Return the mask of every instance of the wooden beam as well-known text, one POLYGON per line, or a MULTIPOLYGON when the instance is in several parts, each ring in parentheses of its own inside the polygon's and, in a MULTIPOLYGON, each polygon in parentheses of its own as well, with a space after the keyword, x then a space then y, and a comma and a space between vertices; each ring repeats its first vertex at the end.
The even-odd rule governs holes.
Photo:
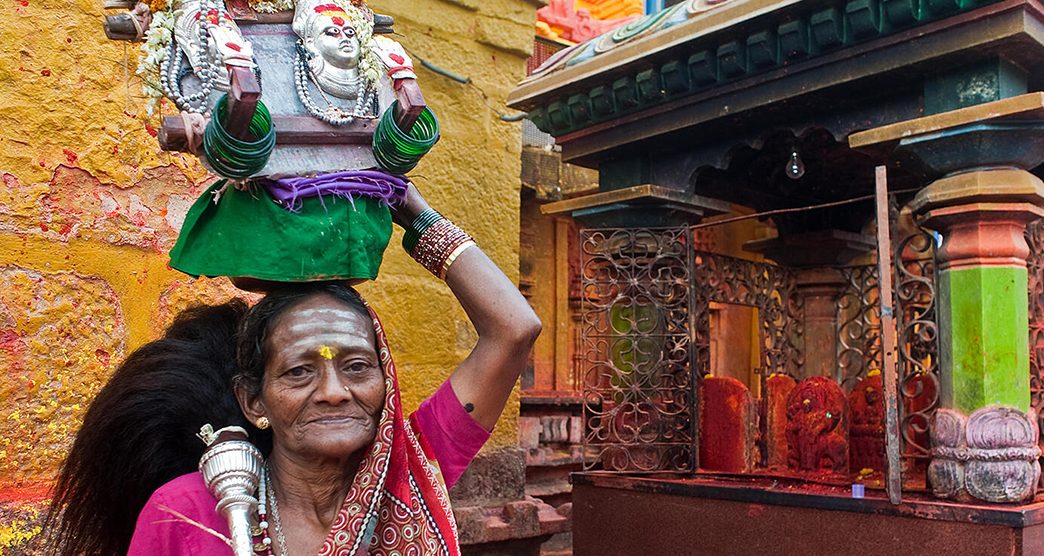
MULTIPOLYGON (((238 24, 244 25, 257 24, 289 24, 293 21, 294 10, 287 10, 271 13, 266 13, 242 10, 237 8, 236 10, 230 10, 231 14, 238 24)), ((390 16, 379 14, 374 14, 374 25, 373 34, 394 34, 393 24, 395 20, 390 16)))
MULTIPOLYGON (((273 116, 272 121, 276 131, 276 145, 371 144, 376 124, 376 120, 359 120, 343 126, 333 126, 310 117, 302 116, 273 116)), ((187 139, 183 119, 179 116, 166 116, 163 121, 158 137, 161 148, 166 151, 188 152, 187 139)))
POLYGON ((146 8, 144 10, 135 8, 135 10, 109 16, 105 16, 103 27, 106 37, 110 40, 120 40, 134 42, 141 41, 151 21, 151 16, 146 8))
POLYGON ((251 140, 249 128, 261 95, 261 88, 252 69, 239 66, 229 66, 230 88, 226 120, 223 124, 224 128, 231 136, 241 140, 251 140))
POLYGON ((425 108, 426 104, 420 88, 415 79, 401 79, 396 81, 395 86, 395 94, 398 102, 394 116, 398 127, 405 132, 409 132, 425 108))
POLYGON ((892 503, 898 505, 902 500, 902 494, 900 433, 898 419, 899 394, 898 389, 898 371, 897 332, 892 283, 892 249, 887 188, 887 170, 885 166, 878 166, 875 170, 877 234, 877 248, 879 279, 879 293, 882 351, 882 377, 884 390, 886 455, 886 491, 892 503))
POLYGON ((858 149, 886 144, 892 147, 904 138, 931 133, 935 133, 970 124, 1011 120, 1039 120, 1044 118, 1044 92, 1037 91, 927 116, 903 121, 851 134, 848 139, 850 148, 858 149))
POLYGON ((585 209, 626 202, 639 203, 644 202, 669 203, 708 215, 723 214, 731 211, 730 203, 652 184, 645 184, 609 191, 605 191, 541 205, 541 213, 546 215, 565 213, 585 209))

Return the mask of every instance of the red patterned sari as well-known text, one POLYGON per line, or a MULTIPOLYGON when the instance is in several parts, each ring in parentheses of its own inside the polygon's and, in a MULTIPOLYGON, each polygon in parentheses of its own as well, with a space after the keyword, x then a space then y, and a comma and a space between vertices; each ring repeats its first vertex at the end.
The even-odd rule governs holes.
POLYGON ((420 430, 414 423, 404 420, 396 370, 382 325, 371 307, 367 306, 374 325, 379 357, 384 373, 386 393, 377 433, 370 451, 361 462, 353 483, 320 551, 320 556, 403 555, 444 555, 457 556, 460 552, 455 524, 446 488, 434 456, 424 440, 416 431, 420 430))

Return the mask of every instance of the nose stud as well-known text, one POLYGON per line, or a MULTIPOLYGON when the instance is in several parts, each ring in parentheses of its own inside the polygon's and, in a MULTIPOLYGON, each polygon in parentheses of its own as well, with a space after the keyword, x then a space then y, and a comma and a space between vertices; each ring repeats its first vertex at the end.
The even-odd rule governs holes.
POLYGON ((345 391, 349 391, 351 389, 347 386, 343 386, 343 388, 345 391))

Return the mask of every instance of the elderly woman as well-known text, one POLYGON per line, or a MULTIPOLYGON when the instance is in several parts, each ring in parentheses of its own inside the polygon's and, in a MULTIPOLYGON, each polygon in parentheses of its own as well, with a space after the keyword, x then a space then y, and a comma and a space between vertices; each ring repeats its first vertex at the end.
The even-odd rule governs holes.
MULTIPOLYGON (((165 337, 134 352, 92 404, 61 475, 49 519, 52 552, 66 554, 229 554, 228 530, 200 476, 191 471, 203 448, 199 440, 184 438, 205 423, 243 425, 267 457, 255 537, 258 552, 286 556, 293 554, 459 554, 447 492, 483 444, 501 413, 541 325, 511 282, 472 242, 465 240, 442 260, 424 259, 427 267, 441 273, 478 332, 478 343, 439 390, 406 420, 402 413, 396 371, 382 327, 371 309, 347 286, 330 283, 297 284, 273 291, 248 311, 240 302, 190 311, 178 318, 165 337)), ((393 209, 396 223, 412 226, 419 218, 450 235, 459 230, 437 216, 411 185, 404 204, 393 209)), ((419 243, 438 241, 432 234, 421 234, 419 243)))

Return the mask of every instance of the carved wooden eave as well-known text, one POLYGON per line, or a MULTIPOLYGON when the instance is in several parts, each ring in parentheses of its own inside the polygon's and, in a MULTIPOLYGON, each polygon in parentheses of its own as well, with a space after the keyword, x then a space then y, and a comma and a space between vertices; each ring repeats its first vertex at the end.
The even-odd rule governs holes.
POLYGON ((559 53, 509 94, 509 106, 528 111, 531 119, 562 146, 564 160, 592 167, 622 152, 707 149, 706 163, 720 163, 722 139, 729 138, 735 143, 751 143, 771 127, 792 129, 797 135, 813 126, 829 130, 839 140, 856 131, 925 115, 921 87, 925 77, 945 69, 1000 55, 1023 68, 1030 76, 1030 91, 1039 86, 1044 64, 1044 9, 1038 0, 724 0, 717 2, 691 0, 559 53))

